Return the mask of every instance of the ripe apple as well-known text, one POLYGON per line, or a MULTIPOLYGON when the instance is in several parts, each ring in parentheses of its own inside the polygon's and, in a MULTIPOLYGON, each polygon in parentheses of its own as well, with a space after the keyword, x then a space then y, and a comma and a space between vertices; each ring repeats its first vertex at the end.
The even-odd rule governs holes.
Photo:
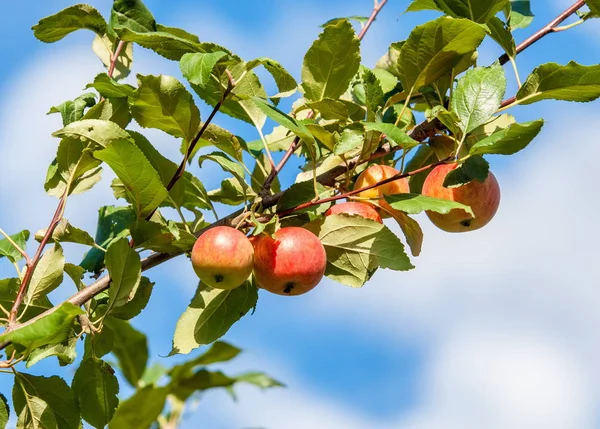
POLYGON ((443 214, 427 211, 427 215, 434 225, 447 232, 464 232, 478 229, 486 225, 494 216, 498 208, 500 200, 500 187, 495 177, 490 171, 485 182, 474 180, 465 185, 454 188, 444 188, 443 183, 447 174, 459 165, 455 163, 439 165, 431 171, 424 182, 421 194, 428 196, 457 202, 470 206, 475 217, 460 209, 453 209, 447 214, 443 214))
POLYGON ((272 237, 263 234, 255 244, 254 275, 257 282, 262 288, 276 294, 283 295, 301 295, 313 289, 320 281, 324 274, 326 266, 326 255, 324 247, 318 238, 311 231, 298 227, 284 227, 277 231, 272 237))
POLYGON ((344 213, 352 215, 358 215, 368 219, 370 219, 380 223, 383 223, 382 219, 378 212, 370 205, 364 203, 358 202, 347 202, 343 203, 339 203, 333 206, 325 212, 325 216, 336 214, 344 213))
POLYGON ((243 284, 249 277, 253 269, 254 249, 247 237, 242 232, 227 226, 217 226, 203 233, 196 241, 192 250, 191 259, 194 270, 203 283, 211 287, 219 289, 233 289, 243 284))
MULTIPOLYGON (((380 206, 388 210, 393 210, 385 200, 384 195, 391 195, 410 192, 407 178, 402 178, 359 193, 357 197, 373 199, 379 198, 378 202, 380 206)), ((372 165, 360 174, 355 183, 354 188, 358 189, 375 184, 391 177, 392 177, 400 172, 392 167, 384 165, 372 165)), ((384 210, 381 217, 389 217, 384 210)))

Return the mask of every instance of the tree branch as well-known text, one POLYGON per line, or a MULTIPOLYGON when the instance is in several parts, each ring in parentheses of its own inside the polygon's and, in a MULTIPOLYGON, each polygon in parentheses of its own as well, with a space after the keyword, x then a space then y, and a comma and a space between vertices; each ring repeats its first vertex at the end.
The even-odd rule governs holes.
MULTIPOLYGON (((580 0, 566 10, 550 23, 518 46, 517 53, 521 52, 546 35, 552 32, 554 28, 583 6, 585 2, 580 0)), ((449 161, 446 159, 407 173, 402 173, 368 187, 363 188, 314 202, 305 203, 292 210, 297 210, 337 199, 344 198, 388 182, 413 175, 449 161)), ((67 300, 75 305, 80 306, 84 304, 95 296, 108 288, 110 283, 109 277, 105 276, 77 293, 67 300)), ((423 141, 437 132, 442 126, 438 120, 422 122, 412 130, 411 137, 418 141, 423 141)), ((160 253, 153 253, 142 261, 142 272, 185 253, 184 252, 170 254, 160 253)), ((221 225, 228 225, 235 226, 244 219, 244 209, 241 209, 199 231, 198 236, 210 228, 221 225)), ((334 186, 336 178, 346 171, 347 166, 338 166, 318 176, 316 181, 327 186, 334 186)), ((56 306, 23 323, 9 323, 7 331, 30 325, 56 311, 59 306, 56 306)), ((263 197, 262 205, 264 209, 276 206, 283 193, 263 197)), ((49 239, 54 228, 60 219, 57 215, 65 204, 62 198, 47 233, 49 239)), ((384 156, 397 150, 399 148, 388 148, 379 148, 375 155, 384 156)), ((46 245, 43 240, 34 257, 33 262, 41 256, 42 244, 46 245)), ((509 105, 514 101, 514 97, 503 102, 503 106, 509 105)), ((366 162, 356 159, 349 161, 349 165, 355 165, 359 162, 366 162)), ((0 343, 0 350, 6 348, 11 342, 0 343)), ((294 151, 297 147, 292 150, 288 149, 290 153, 287 157, 286 162, 294 151)), ((499 60, 504 63, 509 60, 502 56, 499 60)), ((378 6, 383 6, 386 1, 381 1, 378 6)), ((26 276, 34 270, 27 269, 26 276)), ((286 164, 280 162, 281 168, 286 164)), ((280 214, 285 215, 286 211, 280 214)))
MULTIPOLYGON (((585 0, 579 0, 561 13, 553 20, 517 46, 516 49, 516 54, 520 53, 538 41, 545 36, 555 31, 558 26, 569 17, 575 13, 585 5, 585 0)), ((503 54, 499 59, 500 64, 503 65, 507 63, 510 59, 507 54, 503 54)))

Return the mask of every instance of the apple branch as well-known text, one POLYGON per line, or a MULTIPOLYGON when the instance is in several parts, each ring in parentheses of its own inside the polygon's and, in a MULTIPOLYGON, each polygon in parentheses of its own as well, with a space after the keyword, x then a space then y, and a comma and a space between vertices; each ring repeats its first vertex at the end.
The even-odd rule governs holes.
MULTIPOLYGON (((575 13, 586 4, 584 0, 579 0, 561 13, 553 20, 517 46, 516 49, 516 54, 520 53, 550 33, 561 31, 558 27, 565 20, 575 13)), ((499 59, 500 64, 503 65, 507 63, 511 58, 505 53, 499 59)))
MULTIPOLYGON (((10 315, 7 331, 30 325, 56 311, 59 306, 54 307, 23 323, 15 323, 16 312, 21 302, 35 265, 41 256, 42 251, 63 214, 66 196, 63 196, 47 231, 32 260, 32 268, 27 270, 10 315)), ((304 203, 290 210, 294 211, 315 205, 347 197, 398 179, 411 176, 449 161, 449 158, 406 173, 401 173, 370 186, 313 202, 304 203)), ((517 47, 518 54, 545 36, 555 31, 556 27, 579 9, 584 6, 585 1, 579 0, 563 12, 556 18, 517 47)), ((110 283, 109 276, 104 276, 66 300, 75 305, 80 306, 108 288, 110 283)), ((443 126, 438 120, 422 122, 413 129, 410 135, 413 139, 421 142, 436 134, 443 126)), ((184 253, 184 252, 170 254, 162 253, 153 253, 142 260, 142 271, 150 269, 184 253)), ((236 226, 245 219, 243 208, 198 231, 198 236, 210 228, 221 225, 227 225, 236 226)), ((347 166, 338 166, 318 176, 316 181, 327 186, 333 186, 337 178, 346 171, 347 166)), ((283 167, 293 152, 297 149, 300 139, 296 138, 275 170, 269 184, 283 167)), ((283 193, 263 197, 262 205, 264 209, 276 206, 283 193)), ((375 153, 376 156, 384 156, 399 149, 384 146, 375 153)), ((506 107, 514 102, 516 98, 512 97, 502 102, 502 107, 506 107)), ((350 160, 349 165, 354 165, 367 161, 358 159, 350 160)), ((6 348, 11 342, 0 343, 0 350, 6 348)), ((377 4, 380 10, 387 1, 382 0, 377 4)), ((507 62, 504 55, 498 60, 503 64, 507 62)), ((211 121, 216 111, 215 109, 209 118, 211 121)), ((183 173, 184 165, 179 174, 179 178, 183 173)), ((288 214, 289 210, 279 214, 283 215, 288 214)), ((185 157, 189 159, 190 149, 185 157)), ((377 14, 372 14, 373 21, 377 14)), ((362 36, 367 31, 362 31, 362 36)))
MULTIPOLYGON (((301 139, 297 136, 286 151, 283 157, 276 167, 270 171, 269 175, 266 178, 262 187, 262 191, 266 191, 270 188, 272 183, 275 178, 284 167, 292 155, 299 147, 301 139)), ((374 0, 374 7, 368 20, 365 25, 357 36, 357 37, 361 42, 362 40, 382 9, 384 7, 388 0, 374 0)), ((307 119, 312 118, 314 112, 312 111, 308 113, 307 119)))

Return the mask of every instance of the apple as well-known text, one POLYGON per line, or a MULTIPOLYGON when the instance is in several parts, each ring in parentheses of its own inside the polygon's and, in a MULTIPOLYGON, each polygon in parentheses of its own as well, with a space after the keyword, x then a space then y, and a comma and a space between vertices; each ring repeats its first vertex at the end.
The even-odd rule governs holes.
POLYGON ((253 269, 254 249, 251 243, 243 233, 229 226, 218 226, 205 231, 196 241, 191 252, 191 259, 194 270, 202 282, 211 287, 219 289, 232 289, 242 285, 249 277, 253 269))
MULTIPOLYGON (((410 192, 407 178, 402 178, 359 193, 356 195, 361 198, 378 199, 378 205, 388 210, 393 210, 385 200, 384 196, 410 192)), ((358 189, 372 185, 394 176, 400 172, 392 167, 384 165, 372 165, 360 174, 355 183, 354 188, 358 189)), ((385 210, 382 210, 382 217, 389 217, 385 210)))
POLYGON ((325 212, 325 216, 336 214, 344 213, 352 215, 358 215, 368 219, 370 219, 380 223, 383 223, 382 219, 378 212, 370 205, 364 203, 358 202, 347 202, 343 203, 339 203, 333 206, 325 212))
POLYGON ((494 216, 498 208, 500 200, 500 187, 494 175, 490 171, 487 178, 484 182, 474 180, 465 185, 454 188, 445 188, 443 184, 447 174, 459 165, 455 163, 438 165, 429 174, 423 184, 422 194, 428 196, 457 202, 470 206, 475 217, 460 209, 453 209, 447 214, 443 214, 427 211, 427 215, 434 225, 447 232, 465 232, 478 229, 486 225, 494 216))
POLYGON ((255 243, 254 274, 256 280, 260 287, 275 294, 284 295, 301 295, 313 289, 321 280, 324 274, 326 266, 326 255, 324 247, 318 238, 311 231, 298 227, 283 227, 272 236, 262 235, 255 243))

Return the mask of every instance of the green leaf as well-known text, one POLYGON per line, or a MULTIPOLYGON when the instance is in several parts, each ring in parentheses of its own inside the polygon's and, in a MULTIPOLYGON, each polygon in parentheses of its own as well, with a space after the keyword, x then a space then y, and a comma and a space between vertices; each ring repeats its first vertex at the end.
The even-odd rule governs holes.
POLYGON ((182 84, 175 78, 163 75, 157 76, 145 76, 137 74, 139 88, 130 99, 132 116, 143 128, 157 128, 175 137, 180 137, 190 142, 198 132, 200 121, 200 112, 195 104, 192 96, 182 84))
POLYGON ((583 66, 574 62, 570 62, 564 66, 554 63, 548 63, 540 66, 533 70, 518 92, 516 97, 519 104, 530 104, 541 100, 550 99, 569 101, 584 102, 592 101, 600 97, 600 65, 588 66, 583 66))
POLYGON ((254 385, 262 389, 265 389, 275 387, 285 387, 284 384, 276 380, 264 373, 260 372, 249 372, 234 377, 237 382, 243 382, 254 385))
POLYGON ((408 245, 411 250, 411 254, 416 257, 420 255, 424 236, 421 228, 418 222, 403 212, 398 210, 388 210, 388 214, 394 218, 400 227, 404 234, 408 245))
POLYGON ((349 116, 348 109, 345 104, 341 101, 328 98, 324 98, 324 99, 317 101, 307 103, 306 107, 320 114, 323 119, 328 120, 332 120, 347 121, 349 116))
POLYGON ((63 279, 64 266, 65 260, 62 247, 56 243, 52 248, 46 251, 41 258, 36 266, 31 278, 24 300, 26 304, 46 295, 58 287, 61 283, 63 279))
POLYGON ((199 157, 199 166, 202 167, 202 165, 205 160, 209 160, 217 163, 224 171, 228 172, 234 176, 242 187, 245 194, 250 190, 248 186, 245 181, 245 173, 243 167, 239 164, 232 160, 226 155, 220 152, 213 152, 199 157))
POLYGON ((475 155, 470 157, 461 165, 448 173, 442 186, 452 188, 461 186, 475 180, 483 182, 487 179, 489 171, 489 163, 482 157, 478 155, 475 155))
POLYGON ((404 250, 404 246, 396 236, 385 226, 375 221, 358 216, 344 215, 330 215, 321 220, 308 224, 307 228, 317 235, 325 248, 327 255, 327 266, 325 275, 343 284, 353 287, 362 287, 378 267, 404 271, 414 268, 404 250))
POLYGON ((412 2, 405 11, 405 13, 408 12, 413 12, 427 10, 439 10, 437 5, 434 0, 413 0, 412 2))
POLYGON ((270 98, 276 98, 287 97, 293 94, 297 90, 298 84, 294 78, 278 61, 265 57, 261 57, 248 62, 246 65, 247 70, 251 70, 261 65, 269 72, 275 81, 279 91, 279 93, 270 98))
POLYGON ((168 196, 168 192, 163 184, 159 175, 139 148, 134 144, 127 140, 118 140, 113 142, 103 150, 94 152, 95 157, 107 163, 113 170, 125 186, 128 196, 134 207, 136 213, 139 218, 145 218, 155 210, 168 196))
POLYGON ((162 56, 168 59, 178 61, 187 53, 228 51, 221 46, 211 43, 200 43, 197 37, 180 29, 163 26, 159 24, 156 31, 148 32, 137 32, 130 29, 120 28, 116 31, 120 39, 130 42, 129 45, 135 43, 145 48, 150 49, 162 56))
POLYGON ((494 39, 504 50, 508 56, 513 58, 517 55, 516 50, 516 46, 514 38, 510 30, 503 21, 496 17, 492 17, 486 24, 487 25, 488 33, 492 39, 494 39))
POLYGON ((9 408, 7 399, 4 395, 0 393, 0 427, 1 429, 5 429, 10 417, 10 408, 9 408))
MULTIPOLYGON (((219 102, 221 106, 219 110, 221 112, 254 125, 261 129, 266 119, 265 115, 259 110, 251 100, 251 97, 268 98, 264 88, 255 73, 246 69, 246 64, 238 57, 231 55, 231 58, 226 68, 217 66, 218 74, 213 73, 214 79, 210 79, 205 86, 191 84, 192 87, 202 100, 214 108, 219 102), (229 96, 223 100, 223 96, 229 85, 229 78, 225 71, 228 70, 236 83, 229 96)), ((188 80, 193 77, 187 74, 188 70, 181 69, 184 76, 188 80)), ((217 50, 223 51, 223 48, 217 50)))
MULTIPOLYGON (((8 278, 0 280, 0 303, 4 308, 9 309, 11 308, 16 298, 18 290, 20 286, 20 279, 16 278, 8 278)), ((25 321, 37 316, 53 307, 49 300, 45 296, 41 299, 33 302, 25 309, 24 303, 18 310, 22 311, 21 320, 25 321)), ((1 321, 0 325, 6 325, 6 321, 1 321)))
POLYGON ((157 31, 156 22, 152 14, 141 0, 114 0, 109 23, 110 30, 114 31, 120 29, 129 29, 140 32, 148 32, 157 31))
POLYGON ((103 326, 101 331, 93 334, 85 336, 84 349, 84 358, 91 356, 98 358, 100 358, 109 353, 110 353, 113 348, 114 342, 114 333, 109 327, 103 326))
POLYGON ((169 372, 172 380, 177 380, 182 378, 186 378, 192 375, 192 372, 196 367, 209 365, 215 363, 226 362, 233 359, 241 353, 240 349, 225 342, 221 341, 217 341, 212 344, 208 350, 199 356, 185 363, 174 366, 169 372))
MULTIPOLYGON (((191 162, 198 149, 208 146, 214 146, 223 151, 238 161, 243 162, 242 151, 242 147, 243 139, 233 134, 227 130, 211 123, 207 127, 188 161, 191 162)), ((187 145, 182 145, 182 149, 187 150, 187 145)))
POLYGON ((326 98, 337 99, 346 91, 350 82, 358 70, 360 63, 360 43, 349 21, 340 21, 332 25, 328 25, 309 49, 305 56, 302 71, 302 86, 307 99, 317 101, 326 98))
POLYGON ((165 253, 179 253, 191 251, 196 239, 194 235, 178 227, 174 221, 166 221, 163 219, 156 221, 147 221, 140 219, 131 227, 131 234, 137 249, 145 249, 165 253))
POLYGON ((458 82, 451 101, 451 109, 458 116, 460 129, 466 134, 481 125, 487 122, 494 114, 500 106, 506 89, 506 81, 503 68, 499 65, 495 65, 490 67, 479 67, 468 71, 458 82))
POLYGON ((119 391, 119 387, 118 382, 110 365, 100 359, 93 357, 88 357, 82 361, 75 373, 73 378, 72 387, 79 403, 83 419, 95 428, 104 428, 111 420, 119 403, 118 395, 119 391))
MULTIPOLYGON (((512 29, 525 28, 529 26, 533 20, 534 15, 531 11, 530 4, 530 0, 511 0, 510 3, 511 9, 509 17, 509 24, 512 29)), ((598 8, 598 13, 600 13, 600 8, 598 8)))
POLYGON ((467 18, 475 22, 484 23, 493 17, 505 7, 508 5, 509 0, 487 0, 483 1, 461 0, 434 0, 439 9, 450 16, 457 18, 467 18))
POLYGON ((417 27, 413 30, 400 50, 398 63, 403 89, 413 91, 440 78, 457 65, 464 56, 472 54, 477 48, 485 36, 485 30, 479 25, 469 20, 442 17, 417 27))
POLYGON ((67 8, 55 14, 42 19, 37 24, 32 27, 35 37, 43 42, 51 43, 60 40, 70 33, 80 29, 87 29, 92 31, 101 36, 106 33, 107 25, 101 14, 94 7, 84 4, 78 4, 67 8))
POLYGON ((339 155, 343 155, 358 148, 362 148, 365 142, 365 137, 364 130, 357 128, 356 129, 350 128, 346 128, 341 134, 338 141, 335 145, 333 149, 334 154, 339 155))
POLYGON ((188 53, 182 56, 180 62, 180 67, 183 74, 190 83, 195 85, 204 86, 208 85, 213 71, 218 62, 228 57, 228 53, 221 51, 217 51, 215 52, 208 52, 188 53))
MULTIPOLYGON (((130 207, 103 206, 99 208, 98 220, 95 241, 101 246, 106 249, 112 242, 119 238, 128 236, 130 232, 129 228, 136 218, 135 214, 130 207)), ((101 270, 104 264, 105 252, 94 248, 87 252, 79 266, 90 272, 97 272, 101 270)))
MULTIPOLYGON (((23 257, 19 251, 5 238, 0 240, 0 257, 6 257, 12 262, 20 261, 23 257)), ((18 245, 20 249, 25 250, 27 242, 30 236, 30 232, 27 230, 23 230, 16 234, 10 235, 11 239, 18 245)))
POLYGON ((208 195, 211 201, 218 203, 236 206, 245 203, 248 198, 248 192, 246 185, 242 186, 238 180, 234 178, 227 178, 221 182, 221 187, 208 192, 208 195))
POLYGON ((57 307, 55 310, 31 323, 20 327, 0 335, 0 342, 10 341, 26 348, 27 352, 44 345, 61 343, 67 338, 72 326, 74 318, 79 315, 85 312, 70 302, 65 302, 57 307))
POLYGON ((124 305, 113 308, 110 315, 116 318, 128 320, 133 318, 140 314, 143 309, 145 308, 148 303, 155 283, 151 282, 146 276, 142 276, 134 296, 127 302, 124 305))
POLYGON ((308 143, 315 144, 315 139, 305 125, 275 107, 262 98, 254 97, 252 100, 259 109, 267 116, 279 124, 283 126, 308 143))
POLYGON ((52 356, 56 356, 59 362, 60 366, 64 366, 72 364, 76 358, 76 353, 77 337, 73 334, 68 339, 60 343, 47 345, 42 347, 37 348, 31 352, 27 359, 26 367, 28 368, 34 365, 43 359, 52 356))
POLYGON ((385 134, 387 139, 395 145, 393 146, 398 146, 403 149, 408 150, 413 148, 421 144, 421 143, 413 139, 405 132, 401 128, 397 127, 393 124, 385 123, 364 123, 363 125, 367 131, 378 131, 385 134))
POLYGON ((83 117, 85 108, 91 107, 96 104, 96 96, 92 93, 85 93, 78 97, 72 101, 67 101, 57 106, 52 107, 47 114, 57 113, 61 114, 63 125, 65 126, 71 123, 78 121, 83 117))
POLYGON ((62 138, 69 137, 75 139, 81 139, 85 142, 89 142, 101 147, 105 147, 116 141, 125 140, 132 140, 128 133, 113 122, 104 120, 87 119, 71 123, 60 130, 53 133, 52 136, 62 138))
POLYGON ((86 85, 86 89, 93 88, 103 97, 111 97, 120 98, 132 96, 135 92, 136 89, 131 85, 127 84, 119 84, 105 73, 102 73, 95 76, 93 83, 86 85))
POLYGON ((321 198, 331 196, 332 190, 324 186, 317 182, 316 187, 317 195, 315 195, 315 189, 312 179, 294 184, 284 192, 277 205, 277 212, 281 212, 296 207, 301 204, 311 201, 317 197, 321 198))
MULTIPOLYGON (((110 68, 115 50, 118 45, 118 41, 114 36, 107 34, 101 36, 97 35, 92 44, 92 49, 101 61, 107 70, 110 68)), ((130 73, 133 60, 133 43, 126 43, 119 53, 113 71, 113 78, 116 80, 126 78, 130 73)))
MULTIPOLYGON (((367 108, 367 121, 375 121, 375 115, 384 103, 384 92, 376 75, 370 70, 364 67, 362 75, 362 79, 365 97, 365 105, 367 108)), ((393 89, 397 82, 395 78, 393 78, 394 84, 393 89)))
MULTIPOLYGON (((169 197, 163 201, 162 206, 179 207, 183 207, 193 211, 197 209, 211 209, 210 201, 205 188, 198 178, 188 172, 184 172, 183 176, 178 180, 169 193, 169 197)), ((162 182, 166 187, 173 177, 179 166, 159 153, 144 136, 136 132, 130 132, 137 147, 141 150, 148 160, 160 175, 162 182)))
POLYGON ((598 0, 585 0, 585 2, 590 9, 592 13, 596 15, 600 15, 600 1, 598 0))
POLYGON ((488 137, 481 140, 472 146, 469 153, 472 155, 495 154, 506 155, 511 155, 525 148, 539 133, 545 122, 541 118, 540 120, 519 124, 512 124, 507 128, 496 132, 488 137))
MULTIPOLYGON (((67 219, 62 218, 54 230, 48 242, 66 242, 77 243, 92 246, 96 245, 93 238, 85 231, 71 225, 67 219)), ((46 233, 47 229, 36 231, 35 238, 40 243, 46 233)))
POLYGON ((443 214, 447 214, 454 209, 462 209, 473 216, 475 216, 469 206, 452 201, 430 197, 419 194, 407 193, 409 194, 400 194, 385 196, 385 198, 392 208, 410 214, 417 214, 427 210, 443 214))
POLYGON ((105 258, 105 263, 109 273, 111 282, 108 291, 109 299, 108 304, 109 308, 123 305, 133 298, 135 294, 141 278, 141 262, 139 254, 129 246, 129 241, 125 238, 120 238, 108 247, 105 258))
POLYGON ((187 309, 181 316, 177 323, 173 340, 173 348, 169 355, 182 354, 187 354, 201 345, 210 344, 224 335, 230 327, 256 305, 258 298, 257 287, 250 282, 246 282, 242 286, 229 290, 214 289, 201 284, 187 309))
POLYGON ((109 424, 109 429, 134 429, 149 428, 159 415, 164 407, 168 392, 168 388, 162 387, 147 386, 138 390, 130 397, 126 401, 121 402, 112 420, 109 424))
POLYGON ((358 16, 354 16, 340 17, 331 19, 326 22, 322 25, 319 27, 323 28, 327 27, 327 26, 336 24, 341 21, 355 21, 361 25, 361 28, 365 25, 369 18, 370 17, 362 16, 358 16))
POLYGON ((110 328, 114 335, 114 340, 112 352, 118 359, 119 365, 124 377, 132 386, 136 386, 146 367, 148 359, 148 348, 147 339, 145 335, 134 328, 129 322, 108 316, 105 320, 105 324, 110 328))
POLYGON ((94 119, 105 120, 113 122, 124 129, 131 121, 131 116, 128 103, 127 98, 109 98, 103 100, 88 110, 82 119, 94 119))
POLYGON ((81 427, 81 419, 78 405, 72 390, 63 379, 57 376, 48 377, 38 376, 22 373, 16 373, 13 389, 13 404, 18 417, 17 428, 40 429, 77 429, 81 427))

